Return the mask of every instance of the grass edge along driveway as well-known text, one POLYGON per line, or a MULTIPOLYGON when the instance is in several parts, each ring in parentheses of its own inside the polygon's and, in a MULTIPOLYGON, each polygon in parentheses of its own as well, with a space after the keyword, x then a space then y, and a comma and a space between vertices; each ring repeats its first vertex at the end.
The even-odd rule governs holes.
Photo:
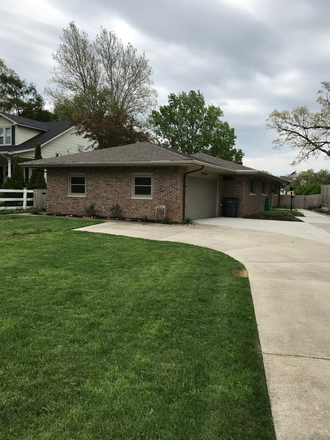
POLYGON ((70 229, 91 224, 90 220, 19 216, 0 216, 1 253, 0 257, 1 297, 0 320, 1 324, 0 407, 1 438, 33 440, 46 439, 85 439, 145 440, 275 439, 248 279, 238 276, 243 266, 228 256, 212 250, 184 244, 160 242, 75 231, 70 229))

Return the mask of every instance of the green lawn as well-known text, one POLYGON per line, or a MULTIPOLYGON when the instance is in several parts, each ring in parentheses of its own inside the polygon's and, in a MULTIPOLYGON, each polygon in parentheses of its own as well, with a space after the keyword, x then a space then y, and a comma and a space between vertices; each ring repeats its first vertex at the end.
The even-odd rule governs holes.
POLYGON ((212 250, 183 244, 159 242, 74 231, 70 229, 98 222, 89 220, 23 216, 0 216, 1 342, 0 383, 0 438, 32 440, 50 439, 129 440, 249 440, 275 439, 274 435, 248 279, 237 276, 243 266, 228 256, 212 250))

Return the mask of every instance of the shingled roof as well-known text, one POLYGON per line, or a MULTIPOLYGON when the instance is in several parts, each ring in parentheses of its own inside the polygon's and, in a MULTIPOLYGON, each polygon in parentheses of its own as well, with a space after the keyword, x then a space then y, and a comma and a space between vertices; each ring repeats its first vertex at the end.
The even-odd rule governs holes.
POLYGON ((199 152, 191 155, 192 157, 210 164, 224 168, 234 170, 253 170, 253 169, 242 165, 236 162, 227 161, 204 153, 199 152))
POLYGON ((4 117, 15 124, 39 130, 46 131, 48 130, 46 122, 42 122, 22 117, 10 114, 4 112, 0 112, 0 116, 4 117))
POLYGON ((190 163, 194 161, 194 157, 183 154, 171 149, 165 148, 161 146, 147 142, 141 142, 132 144, 103 149, 99 149, 78 154, 73 154, 34 161, 33 166, 47 166, 51 167, 56 166, 100 166, 128 164, 132 165, 137 164, 181 163, 185 162, 190 163))
POLYGON ((112 166, 161 166, 159 165, 167 166, 171 165, 192 166, 198 167, 202 166, 213 169, 216 172, 223 174, 249 174, 253 175, 257 174, 284 183, 284 180, 275 176, 241 165, 237 163, 223 160, 202 153, 198 153, 191 155, 184 154, 171 149, 147 142, 142 142, 117 147, 95 150, 87 152, 54 157, 25 163, 21 165, 27 165, 31 167, 41 167, 45 168, 62 167, 89 167, 112 166))

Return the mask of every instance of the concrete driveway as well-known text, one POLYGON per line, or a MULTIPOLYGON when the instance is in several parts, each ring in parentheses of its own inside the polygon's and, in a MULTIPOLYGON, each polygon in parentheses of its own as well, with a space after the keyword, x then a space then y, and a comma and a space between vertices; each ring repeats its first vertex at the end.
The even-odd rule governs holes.
POLYGON ((330 440, 330 217, 302 210, 306 216, 301 223, 226 218, 204 219, 192 226, 165 225, 144 223, 111 221, 79 229, 87 231, 157 240, 187 243, 211 248, 225 253, 242 262, 248 270, 259 333, 277 440, 330 440))

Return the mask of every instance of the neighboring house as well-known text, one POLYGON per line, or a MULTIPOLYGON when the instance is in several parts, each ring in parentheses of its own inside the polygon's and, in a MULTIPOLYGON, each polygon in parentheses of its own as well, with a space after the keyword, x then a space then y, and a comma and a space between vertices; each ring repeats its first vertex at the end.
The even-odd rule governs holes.
POLYGON ((269 197, 271 206, 278 206, 280 184, 287 182, 282 179, 237 163, 223 160, 201 153, 189 155, 146 142, 92 151, 79 154, 66 155, 34 161, 33 166, 47 169, 48 184, 47 209, 48 214, 69 215, 85 215, 85 209, 93 205, 97 215, 106 217, 110 215, 111 207, 117 204, 121 207, 125 218, 145 218, 154 220, 160 210, 166 210, 166 214, 172 221, 180 222, 186 218, 195 219, 223 215, 222 197, 232 197, 239 198, 238 209, 238 217, 265 209, 265 197, 269 197))
MULTIPOLYGON (((81 136, 75 134, 75 130, 69 121, 63 121, 41 122, 1 112, 0 113, 0 189, 6 178, 11 176, 12 168, 17 155, 22 159, 34 159, 34 151, 39 142, 41 145, 41 150, 43 158, 53 157, 56 155, 65 155, 75 153, 82 152, 89 146, 89 142, 81 136)), ((24 173, 26 182, 30 174, 29 166, 26 166, 24 173)))

